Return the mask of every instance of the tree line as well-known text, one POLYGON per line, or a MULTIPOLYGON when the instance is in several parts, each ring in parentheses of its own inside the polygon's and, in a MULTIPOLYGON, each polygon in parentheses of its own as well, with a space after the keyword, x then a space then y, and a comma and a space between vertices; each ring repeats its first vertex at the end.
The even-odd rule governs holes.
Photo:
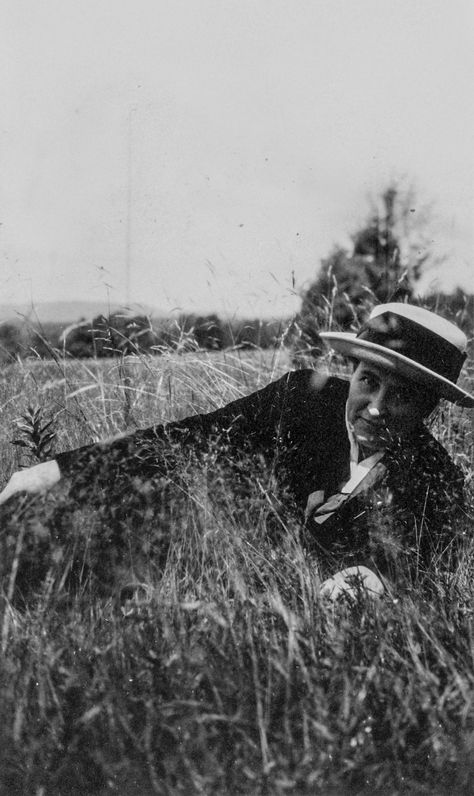
POLYGON ((0 361, 10 361, 26 357, 49 358, 53 356, 64 356, 74 358, 100 358, 139 354, 159 355, 167 351, 182 353, 199 350, 209 350, 216 351, 234 347, 243 349, 262 348, 273 348, 281 342, 289 325, 289 320, 236 319, 223 321, 217 314, 201 315, 183 313, 177 318, 153 319, 145 315, 131 315, 118 312, 108 316, 100 315, 91 320, 83 319, 66 327, 62 324, 52 322, 34 325, 7 322, 0 325, 0 361))
MULTIPOLYGON (((74 358, 102 358, 138 354, 158 355, 171 351, 182 353, 199 350, 216 351, 232 348, 249 349, 269 349, 284 345, 291 350, 293 362, 296 366, 310 365, 324 350, 318 332, 329 327, 356 330, 365 315, 347 292, 343 296, 338 289, 334 294, 332 306, 323 293, 303 296, 301 311, 295 317, 276 320, 251 319, 227 321, 215 314, 199 316, 186 313, 175 319, 163 319, 157 322, 144 315, 127 316, 116 313, 107 317, 100 315, 90 321, 83 320, 66 328, 61 324, 51 322, 35 326, 6 322, 0 325, 0 363, 28 358, 46 359, 56 356, 74 358)), ((460 326, 471 339, 474 335, 474 296, 458 289, 451 293, 436 293, 423 298, 419 304, 440 313, 460 326)), ((373 304, 364 297, 364 309, 367 313, 373 304)))
POLYGON ((351 237, 351 246, 338 245, 323 259, 312 283, 302 291, 300 309, 294 318, 277 320, 223 320, 215 313, 207 315, 183 314, 176 318, 152 319, 145 315, 131 316, 117 311, 109 316, 100 315, 92 320, 82 320, 67 327, 51 323, 32 328, 11 323, 0 324, 0 361, 28 356, 48 357, 54 354, 79 358, 120 356, 132 354, 159 354, 166 351, 221 350, 232 347, 247 348, 271 348, 283 344, 291 347, 295 366, 309 364, 324 351, 318 332, 329 329, 357 331, 374 305, 391 301, 412 301, 438 312, 456 323, 472 338, 474 334, 474 296, 458 289, 451 294, 436 292, 421 299, 416 296, 416 288, 422 274, 440 261, 432 249, 432 234, 430 230, 430 208, 419 204, 413 189, 390 183, 379 195, 371 199, 368 216, 351 237))

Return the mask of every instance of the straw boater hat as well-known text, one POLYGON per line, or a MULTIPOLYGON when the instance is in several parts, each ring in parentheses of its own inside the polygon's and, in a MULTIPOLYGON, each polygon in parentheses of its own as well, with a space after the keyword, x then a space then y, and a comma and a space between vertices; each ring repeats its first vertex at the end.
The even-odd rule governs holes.
POLYGON ((375 307, 358 334, 338 332, 324 332, 319 334, 332 348, 346 356, 374 364, 396 372, 408 379, 433 388, 443 398, 466 407, 474 407, 474 396, 455 385, 466 357, 467 337, 458 327, 436 314, 420 307, 401 303, 389 303, 375 307))

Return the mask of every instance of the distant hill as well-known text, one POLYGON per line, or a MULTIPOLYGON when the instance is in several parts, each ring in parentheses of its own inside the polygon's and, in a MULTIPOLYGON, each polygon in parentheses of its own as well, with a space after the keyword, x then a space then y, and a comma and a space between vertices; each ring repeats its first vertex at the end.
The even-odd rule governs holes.
MULTIPOLYGON (((25 320, 33 324, 38 322, 43 323, 51 322, 69 324, 83 319, 90 319, 101 314, 107 315, 120 309, 126 311, 125 307, 104 302, 80 301, 58 301, 33 304, 0 304, 0 322, 9 321, 21 321, 25 320)), ((145 314, 155 317, 163 317, 164 313, 145 305, 131 304, 129 309, 132 314, 145 314)))

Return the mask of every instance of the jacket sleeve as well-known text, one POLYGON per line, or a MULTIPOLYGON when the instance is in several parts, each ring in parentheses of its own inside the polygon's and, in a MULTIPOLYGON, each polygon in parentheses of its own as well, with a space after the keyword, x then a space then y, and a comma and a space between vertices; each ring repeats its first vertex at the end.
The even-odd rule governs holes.
POLYGON ((411 479, 411 488, 408 492, 418 518, 417 549, 422 563, 427 564, 435 558, 441 561, 454 560, 456 556, 457 538, 461 533, 465 511, 464 476, 460 468, 456 466, 444 448, 432 439, 428 443, 423 455, 423 460, 418 461, 419 477, 411 479))
POLYGON ((62 475, 85 484, 98 480, 110 483, 111 479, 118 476, 149 478, 158 475, 166 475, 175 468, 182 459, 190 454, 200 456, 216 444, 230 452, 245 451, 268 453, 272 448, 278 435, 279 423, 291 390, 292 379, 296 374, 290 373, 260 390, 230 403, 213 412, 191 416, 165 425, 160 424, 111 440, 59 454, 56 459, 62 475))

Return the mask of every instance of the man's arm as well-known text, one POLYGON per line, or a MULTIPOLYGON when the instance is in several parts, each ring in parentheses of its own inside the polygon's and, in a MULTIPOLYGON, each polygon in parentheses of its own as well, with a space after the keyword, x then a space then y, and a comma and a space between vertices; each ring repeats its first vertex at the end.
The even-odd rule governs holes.
POLYGON ((289 396, 296 390, 301 389, 303 371, 288 374, 264 388, 210 413, 191 416, 182 420, 165 425, 158 425, 110 440, 59 454, 54 460, 14 473, 0 496, 0 504, 17 492, 40 493, 48 490, 63 477, 68 478, 81 489, 102 480, 106 484, 112 484, 115 477, 121 475, 149 478, 157 474, 165 475, 173 468, 175 456, 187 449, 199 453, 206 449, 212 441, 229 443, 233 449, 263 449, 274 444, 280 419, 289 396))
POLYGON ((51 460, 14 473, 4 489, 0 494, 0 504, 4 503, 14 494, 18 492, 37 493, 41 493, 49 490, 61 479, 61 473, 58 464, 55 460, 51 460))

